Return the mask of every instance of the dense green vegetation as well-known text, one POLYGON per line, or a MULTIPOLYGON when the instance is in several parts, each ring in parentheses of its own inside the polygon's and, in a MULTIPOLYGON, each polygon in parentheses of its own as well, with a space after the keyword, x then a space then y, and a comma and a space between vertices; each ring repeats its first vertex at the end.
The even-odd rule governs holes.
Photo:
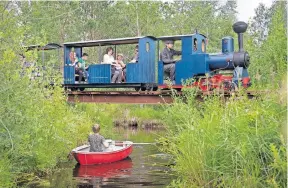
POLYGON ((70 149, 86 138, 93 121, 87 114, 76 107, 70 106, 66 103, 62 90, 58 85, 55 89, 45 88, 44 84, 37 81, 32 82, 26 77, 20 77, 18 73, 19 69, 15 69, 15 64, 12 63, 5 66, 6 72, 0 76, 3 81, 0 87, 1 93, 1 106, 0 110, 1 114, 1 144, 0 173, 1 183, 7 186, 15 183, 13 179, 24 172, 26 173, 37 172, 44 172, 48 173, 59 161, 65 159, 70 149))
MULTIPOLYGON (((58 83, 53 89, 49 87, 47 77, 34 80, 29 79, 30 69, 21 77, 22 68, 19 62, 18 53, 24 53, 28 60, 41 65, 37 51, 25 52, 22 46, 34 44, 42 45, 51 42, 61 43, 70 41, 151 35, 157 36, 186 34, 193 33, 196 29, 209 37, 208 52, 221 51, 220 40, 225 35, 236 36, 231 27, 236 18, 236 2, 228 1, 225 5, 218 2, 176 2, 172 3, 150 2, 75 2, 41 2, 36 1, 24 2, 0 2, 1 21, 0 26, 0 82, 0 187, 14 187, 26 177, 32 177, 51 173, 57 164, 65 159, 71 149, 85 141, 93 123, 98 122, 102 125, 102 133, 107 137, 118 137, 112 130, 113 121, 118 118, 158 119, 167 125, 167 134, 158 138, 162 145, 162 150, 173 155, 176 162, 175 168, 179 178, 172 183, 171 187, 217 187, 283 187, 287 186, 287 157, 286 153, 287 141, 287 100, 287 34, 287 7, 285 2, 274 2, 270 9, 260 4, 256 11, 256 15, 249 23, 249 29, 244 38, 244 46, 252 58, 249 72, 255 89, 269 88, 275 91, 250 101, 244 97, 234 97, 224 103, 219 97, 207 98, 202 104, 194 100, 194 90, 187 92, 188 101, 184 103, 176 98, 177 102, 169 106, 150 106, 75 104, 68 104, 62 88, 60 87, 61 75, 55 78, 58 83)), ((47 54, 47 65, 60 63, 56 55, 47 54)), ((96 61, 98 57, 93 49, 87 49, 91 63, 96 61)), ((58 72, 50 70, 53 74, 55 76, 58 72)))
POLYGON ((284 132, 281 131, 282 126, 285 126, 285 120, 287 112, 287 105, 282 105, 275 97, 277 96, 259 98, 255 100, 251 100, 244 97, 235 97, 231 98, 225 103, 218 97, 209 97, 202 104, 191 98, 193 91, 187 91, 189 96, 189 100, 187 104, 180 102, 175 104, 165 111, 166 123, 169 127, 169 134, 165 137, 161 138, 160 141, 163 145, 162 150, 175 156, 176 164, 175 169, 180 176, 181 181, 175 181, 173 186, 182 187, 224 187, 286 187, 287 180, 286 141, 284 137, 284 132))

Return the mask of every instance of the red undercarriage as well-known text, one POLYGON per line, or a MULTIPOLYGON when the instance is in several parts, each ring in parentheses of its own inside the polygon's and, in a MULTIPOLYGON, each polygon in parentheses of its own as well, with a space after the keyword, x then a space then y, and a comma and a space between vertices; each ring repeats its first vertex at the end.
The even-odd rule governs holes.
MULTIPOLYGON (((174 89, 179 89, 186 88, 199 87, 200 90, 201 88, 201 91, 210 91, 216 89, 221 89, 225 91, 230 91, 237 86, 232 82, 232 80, 233 76, 229 76, 220 74, 217 74, 212 77, 206 78, 201 78, 196 81, 191 85, 190 86, 176 85, 168 86, 170 85, 159 85, 158 88, 163 89, 173 88, 174 89)), ((244 77, 246 78, 242 78, 242 84, 244 88, 247 88, 248 87, 250 83, 250 78, 248 77, 244 77)))

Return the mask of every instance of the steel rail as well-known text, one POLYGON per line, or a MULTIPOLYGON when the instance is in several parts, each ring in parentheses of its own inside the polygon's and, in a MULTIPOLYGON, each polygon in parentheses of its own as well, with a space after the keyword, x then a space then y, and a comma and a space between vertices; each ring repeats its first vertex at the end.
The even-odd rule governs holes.
MULTIPOLYGON (((173 94, 171 90, 164 90, 160 91, 138 91, 140 92, 134 91, 67 91, 66 93, 68 97, 68 102, 72 102, 72 103, 76 102, 93 103, 108 103, 131 104, 169 104, 173 103, 173 95, 182 96, 183 92, 174 92, 173 94)), ((230 93, 232 92, 210 91, 208 92, 200 92, 196 95, 198 100, 203 100, 203 96, 218 95, 222 97, 228 98, 234 95, 238 96, 238 92, 230 93)), ((252 98, 256 96, 260 95, 265 92, 265 93, 268 91, 254 91, 248 90, 244 92, 248 98, 252 98)))

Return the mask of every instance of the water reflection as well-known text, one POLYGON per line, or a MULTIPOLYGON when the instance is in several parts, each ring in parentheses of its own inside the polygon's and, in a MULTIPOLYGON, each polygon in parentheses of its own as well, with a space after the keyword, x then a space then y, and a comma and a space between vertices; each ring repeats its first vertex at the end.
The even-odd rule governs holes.
POLYGON ((131 172, 133 164, 131 159, 130 157, 126 158, 126 159, 112 163, 107 164, 89 165, 81 165, 77 164, 74 169, 73 172, 74 177, 90 178, 97 177, 105 178, 120 177, 126 177, 131 175, 131 172))
POLYGON ((90 187, 96 188, 101 187, 117 188, 122 187, 128 188, 133 187, 143 187, 141 186, 149 187, 165 187, 172 179, 169 166, 167 167, 168 160, 162 157, 158 157, 158 152, 156 147, 152 146, 146 146, 142 147, 134 147, 134 150, 130 156, 132 158, 127 158, 124 160, 113 163, 87 166, 80 165, 76 165, 73 171, 73 175, 77 180, 77 187, 83 188, 90 187))
POLYGON ((171 162, 168 156, 159 152, 155 146, 150 146, 137 146, 133 147, 133 151, 129 158, 113 163, 108 164, 92 165, 88 166, 79 164, 75 165, 70 162, 61 164, 55 173, 45 179, 44 183, 37 182, 31 183, 26 187, 41 188, 53 187, 62 188, 99 188, 97 187, 106 188, 130 188, 147 187, 152 188, 156 187, 161 188, 169 184, 174 177, 171 172, 170 166, 171 162))

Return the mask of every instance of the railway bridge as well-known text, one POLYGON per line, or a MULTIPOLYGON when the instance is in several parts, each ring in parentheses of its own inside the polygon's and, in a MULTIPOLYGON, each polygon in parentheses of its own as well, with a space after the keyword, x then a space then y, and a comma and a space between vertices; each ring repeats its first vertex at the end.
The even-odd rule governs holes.
MULTIPOLYGON (((173 103, 173 96, 183 96, 183 92, 179 91, 178 92, 174 92, 170 90, 163 90, 159 91, 103 91, 67 91, 68 101, 74 103, 74 102, 91 103, 108 103, 129 104, 169 104, 173 103)), ((224 98, 228 98, 232 95, 238 95, 238 92, 214 92, 201 92, 197 93, 196 98, 202 101, 204 96, 215 95, 219 95, 224 98)), ((255 91, 247 90, 243 93, 249 97, 247 98, 252 98, 262 93, 262 91, 255 91)))

